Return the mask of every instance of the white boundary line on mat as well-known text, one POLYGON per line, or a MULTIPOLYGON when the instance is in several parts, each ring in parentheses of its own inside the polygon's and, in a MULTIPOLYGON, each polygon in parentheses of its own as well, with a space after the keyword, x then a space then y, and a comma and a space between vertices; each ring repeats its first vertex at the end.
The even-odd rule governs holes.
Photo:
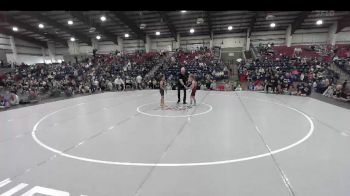
POLYGON ((32 137, 34 141, 44 148, 50 151, 58 154, 64 157, 87 162, 94 163, 111 165, 132 166, 155 167, 175 167, 198 166, 203 166, 218 165, 227 164, 245 161, 252 160, 265 157, 285 151, 297 146, 306 141, 313 134, 314 130, 314 124, 311 118, 307 115, 301 111, 295 108, 285 105, 273 102, 252 98, 247 98, 241 97, 244 99, 250 99, 273 104, 283 107, 287 108, 300 114, 309 122, 310 128, 307 134, 301 139, 294 143, 284 147, 267 153, 251 156, 241 158, 224 160, 207 162, 202 162, 180 163, 151 163, 133 162, 129 162, 107 161, 101 160, 88 158, 67 154, 59 150, 53 148, 45 144, 38 139, 36 135, 37 129, 41 122, 53 115, 61 111, 67 110, 74 107, 82 105, 83 104, 79 104, 64 108, 50 113, 41 118, 34 126, 32 130, 32 137))

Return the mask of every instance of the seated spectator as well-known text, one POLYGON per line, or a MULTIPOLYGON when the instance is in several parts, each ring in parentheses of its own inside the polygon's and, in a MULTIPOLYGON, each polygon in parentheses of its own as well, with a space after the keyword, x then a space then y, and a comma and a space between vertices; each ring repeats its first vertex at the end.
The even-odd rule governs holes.
POLYGON ((117 91, 122 90, 126 89, 125 88, 124 81, 118 76, 115 80, 114 82, 116 87, 117 91))
POLYGON ((213 90, 217 90, 217 85, 215 80, 210 84, 210 88, 208 89, 213 90))
POLYGON ((64 94, 68 97, 70 97, 74 95, 74 91, 73 91, 72 87, 67 87, 64 92, 66 93, 64 94))
POLYGON ((13 93, 12 92, 11 97, 9 101, 11 106, 14 106, 19 104, 19 99, 18 95, 17 95, 13 93))
POLYGON ((107 89, 108 91, 112 91, 113 89, 113 85, 111 81, 107 80, 106 84, 107 82, 107 89))
POLYGON ((8 100, 3 96, 0 95, 0 108, 2 109, 9 108, 10 107, 10 103, 9 100, 8 100))
POLYGON ((333 96, 335 90, 335 86, 331 85, 328 86, 328 87, 323 93, 324 96, 331 97, 333 96))
POLYGON ((333 93, 333 97, 336 98, 341 98, 342 94, 342 86, 341 85, 337 85, 334 92, 333 93))
POLYGON ((238 85, 235 89, 235 91, 242 91, 242 88, 240 84, 238 84, 238 85))

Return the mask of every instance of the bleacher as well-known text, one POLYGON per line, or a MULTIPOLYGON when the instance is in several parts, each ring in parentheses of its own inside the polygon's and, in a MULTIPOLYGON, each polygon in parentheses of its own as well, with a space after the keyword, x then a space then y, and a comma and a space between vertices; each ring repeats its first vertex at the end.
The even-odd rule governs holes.
POLYGON ((159 70, 156 75, 162 72, 165 74, 166 78, 170 78, 175 80, 179 73, 181 67, 185 67, 189 73, 194 74, 197 80, 205 80, 207 75, 210 75, 213 80, 219 80, 228 79, 228 73, 227 68, 225 69, 226 65, 225 65, 219 60, 214 60, 214 52, 208 49, 201 49, 199 50, 186 52, 182 51, 175 52, 172 57, 173 57, 173 61, 163 70, 159 70))

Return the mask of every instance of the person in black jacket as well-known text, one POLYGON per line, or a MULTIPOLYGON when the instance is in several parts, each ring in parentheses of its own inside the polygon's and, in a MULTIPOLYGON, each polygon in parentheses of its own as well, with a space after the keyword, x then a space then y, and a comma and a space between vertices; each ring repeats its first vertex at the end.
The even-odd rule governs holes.
POLYGON ((186 101, 186 83, 188 79, 188 77, 186 71, 184 67, 182 67, 180 71, 180 73, 178 77, 177 85, 178 97, 178 102, 176 103, 180 103, 180 91, 183 90, 184 94, 183 100, 183 104, 187 104, 186 101))

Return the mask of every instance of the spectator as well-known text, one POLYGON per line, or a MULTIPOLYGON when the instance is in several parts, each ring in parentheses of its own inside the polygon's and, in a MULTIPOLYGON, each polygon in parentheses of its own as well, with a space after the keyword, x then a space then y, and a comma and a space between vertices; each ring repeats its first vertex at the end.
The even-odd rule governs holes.
POLYGON ((142 83, 142 76, 140 75, 139 74, 136 78, 137 85, 137 89, 142 89, 141 85, 142 83))
POLYGON ((17 95, 13 93, 11 93, 11 96, 10 101, 9 101, 11 106, 18 105, 19 103, 19 99, 18 95, 17 95))
POLYGON ((118 76, 115 80, 115 82, 114 82, 116 86, 116 88, 119 92, 119 90, 124 90, 125 88, 124 81, 118 76))
POLYGON ((183 104, 186 104, 186 82, 188 81, 188 77, 186 71, 186 70, 183 66, 180 71, 180 73, 178 77, 177 87, 178 95, 178 99, 177 103, 180 103, 180 92, 182 89, 184 94, 183 97, 183 104))

